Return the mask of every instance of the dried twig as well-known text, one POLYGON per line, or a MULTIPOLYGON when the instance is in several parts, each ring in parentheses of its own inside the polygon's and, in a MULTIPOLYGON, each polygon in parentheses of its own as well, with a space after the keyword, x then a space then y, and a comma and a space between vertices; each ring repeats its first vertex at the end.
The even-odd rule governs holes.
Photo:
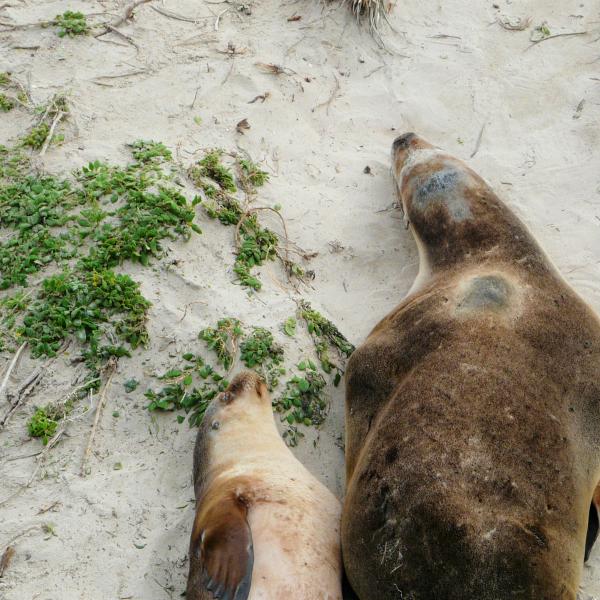
POLYGON ((15 551, 13 547, 9 545, 4 551, 0 560, 0 578, 3 577, 6 570, 9 566, 12 559, 15 554, 15 551))
POLYGON ((115 79, 138 75, 147 73, 147 70, 142 69, 142 70, 133 71, 121 74, 111 75, 101 75, 91 80, 94 83, 100 85, 109 85, 102 81, 104 79, 115 79))
POLYGON ((202 20, 211 19, 213 16, 193 18, 183 16, 168 10, 154 6, 150 6, 154 11, 168 18, 186 22, 197 23, 202 20))
POLYGON ((6 370, 2 381, 0 384, 0 402, 6 394, 6 387, 8 383, 9 378, 12 372, 18 363, 18 362, 23 351, 27 345, 27 342, 23 342, 21 346, 18 349, 6 370))
MULTIPOLYGON (((134 46, 138 52, 139 51, 139 47, 133 39, 119 30, 115 27, 111 25, 106 25, 107 30, 117 35, 123 39, 129 44, 134 46)), ((98 41, 106 41, 104 40, 100 40, 98 37, 98 41)))
POLYGON ((56 500, 58 501, 55 501, 45 508, 40 509, 37 513, 38 515, 47 513, 48 512, 53 509, 59 505, 60 505, 60 501, 56 500))
POLYGON ((233 58, 232 58, 230 67, 226 75, 221 84, 222 85, 223 85, 227 82, 233 71, 235 63, 235 59, 233 58))
POLYGON ((214 30, 217 31, 219 30, 219 25, 221 17, 228 12, 229 12, 230 9, 228 8, 224 10, 217 15, 214 25, 214 30))
POLYGON ((84 477, 86 473, 86 466, 92 447, 96 431, 100 418, 105 401, 107 391, 110 386, 113 377, 116 370, 117 362, 116 360, 111 360, 107 366, 107 370, 110 370, 110 374, 104 386, 97 404, 96 412, 93 425, 89 437, 82 461, 80 476, 84 477))
POLYGON ((256 102, 256 101, 261 100, 261 103, 264 103, 270 96, 270 92, 264 92, 266 93, 257 96, 247 103, 252 104, 256 102))
POLYGON ((531 44, 524 50, 528 50, 536 45, 542 42, 559 37, 577 36, 581 35, 585 35, 589 32, 586 30, 578 32, 572 32, 553 34, 546 36, 536 40, 531 40, 531 44))
POLYGON ((254 64, 262 71, 269 74, 278 75, 282 74, 291 75, 296 73, 293 70, 276 64, 258 62, 254 64))
POLYGON ((51 449, 56 445, 64 433, 68 422, 66 420, 61 423, 61 425, 55 434, 48 442, 48 443, 40 454, 40 457, 35 469, 27 482, 21 486, 12 494, 0 501, 0 506, 2 506, 19 495, 31 485, 44 462, 46 457, 51 449))
POLYGON ((481 128, 473 151, 470 156, 470 158, 473 158, 477 153, 481 144, 483 134, 485 126, 485 122, 481 128))
POLYGON ((337 94, 340 90, 340 86, 338 78, 334 74, 335 84, 334 88, 332 91, 328 100, 317 105, 312 109, 312 113, 316 110, 321 107, 326 106, 326 113, 328 116, 330 106, 337 96, 337 94))
POLYGON ((370 77, 375 73, 384 68, 387 65, 380 65, 371 71, 366 75, 364 77, 365 79, 370 77))
POLYGON ((48 134, 40 151, 39 156, 43 156, 46 152, 48 148, 54 134, 55 129, 59 122, 63 117, 66 113, 60 110, 55 116, 52 123, 48 134))
POLYGON ((11 406, 10 408, 0 420, 0 432, 5 427, 11 417, 22 404, 24 399, 32 393, 35 388, 40 382, 54 360, 69 347, 71 341, 67 341, 61 348, 56 355, 37 368, 19 387, 15 394, 8 393, 7 397, 11 406))
POLYGON ((104 31, 101 32, 95 35, 96 38, 100 37, 108 33, 115 28, 119 27, 121 25, 132 18, 133 18, 135 9, 139 6, 146 3, 153 1, 154 0, 136 0, 127 6, 125 10, 124 15, 109 25, 106 25, 104 31))

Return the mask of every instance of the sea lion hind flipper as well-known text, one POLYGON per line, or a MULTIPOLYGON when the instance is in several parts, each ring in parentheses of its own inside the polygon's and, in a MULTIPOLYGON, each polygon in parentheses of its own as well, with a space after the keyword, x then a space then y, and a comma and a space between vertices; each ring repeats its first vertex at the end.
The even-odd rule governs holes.
POLYGON ((590 505, 589 513, 588 526, 586 537, 585 547, 584 562, 588 560, 593 546, 597 539, 600 529, 600 484, 596 489, 593 500, 590 505))
POLYGON ((221 498, 210 503, 206 509, 201 509, 197 512, 191 555, 199 559, 202 571, 202 583, 216 600, 247 600, 250 590, 254 558, 251 530, 247 521, 247 506, 239 496, 233 494, 228 498, 221 498))

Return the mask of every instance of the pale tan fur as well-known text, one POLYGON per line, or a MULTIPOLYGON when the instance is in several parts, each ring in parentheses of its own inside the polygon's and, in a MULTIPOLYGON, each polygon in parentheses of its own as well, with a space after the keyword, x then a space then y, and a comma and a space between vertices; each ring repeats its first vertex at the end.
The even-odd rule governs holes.
POLYGON ((244 385, 233 401, 209 411, 207 427, 203 430, 208 437, 205 455, 210 462, 202 473, 204 489, 210 490, 220 486, 230 489, 234 482, 236 493, 243 496, 248 505, 248 521, 253 539, 254 563, 249 600, 270 600, 288 598, 300 600, 341 600, 340 502, 295 457, 283 441, 275 425, 270 399, 265 389, 263 398, 258 397, 253 385, 244 385), (218 429, 212 427, 218 421, 218 429))

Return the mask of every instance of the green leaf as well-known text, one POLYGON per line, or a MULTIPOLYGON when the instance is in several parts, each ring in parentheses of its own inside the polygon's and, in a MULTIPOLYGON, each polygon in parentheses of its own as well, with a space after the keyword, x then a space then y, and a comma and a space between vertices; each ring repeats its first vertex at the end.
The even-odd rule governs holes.
POLYGON ((127 393, 129 393, 133 391, 138 387, 139 383, 137 380, 132 378, 133 379, 130 379, 124 383, 124 387, 127 393))
POLYGON ((309 382, 306 379, 302 378, 298 381, 298 388, 299 388, 301 392, 306 392, 309 390, 310 386, 309 382))
POLYGON ((296 320, 292 316, 285 321, 284 326, 284 330, 285 334, 291 337, 295 336, 297 323, 296 320))

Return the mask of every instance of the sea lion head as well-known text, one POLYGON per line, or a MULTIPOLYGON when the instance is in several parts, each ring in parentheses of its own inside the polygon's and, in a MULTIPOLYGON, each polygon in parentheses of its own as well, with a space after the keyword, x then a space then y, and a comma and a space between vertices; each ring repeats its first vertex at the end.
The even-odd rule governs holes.
POLYGON ((464 221, 472 216, 470 203, 465 192, 468 187, 474 183, 465 165, 454 159, 413 133, 407 133, 396 138, 392 145, 392 169, 397 191, 405 215, 410 222, 418 221, 430 228, 439 224, 440 220, 447 221, 446 228, 450 223, 464 221))
POLYGON ((236 375, 224 392, 215 397, 207 409, 204 418, 204 424, 217 431, 224 422, 234 419, 245 419, 257 414, 261 414, 266 410, 271 411, 271 401, 269 392, 262 378, 255 372, 247 370, 236 375))
POLYGON ((397 137, 392 144, 392 171, 398 196, 405 218, 417 242, 419 253, 430 269, 435 265, 450 264, 481 251, 485 252, 498 243, 498 239, 502 232, 510 229, 512 221, 506 210, 483 179, 462 162, 429 143, 412 132, 397 137))
POLYGON ((409 158, 413 157, 416 151, 423 150, 437 150, 434 146, 423 139, 413 132, 408 132, 397 137, 392 144, 392 167, 394 176, 397 180, 409 158))

